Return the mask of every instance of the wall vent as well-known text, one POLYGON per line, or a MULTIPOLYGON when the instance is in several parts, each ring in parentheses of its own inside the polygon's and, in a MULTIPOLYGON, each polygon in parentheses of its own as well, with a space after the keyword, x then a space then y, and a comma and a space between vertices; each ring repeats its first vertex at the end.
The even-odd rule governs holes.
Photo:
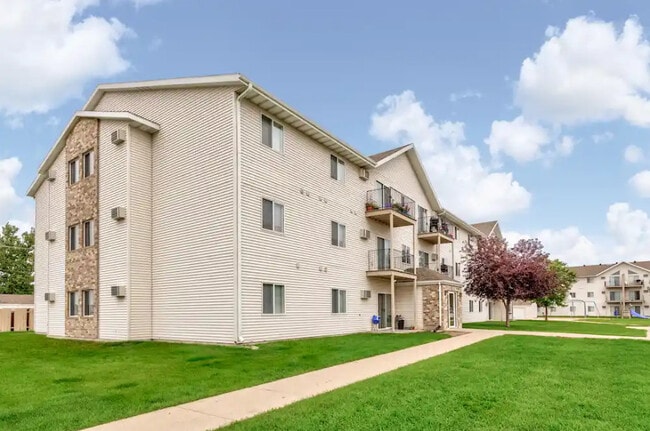
POLYGON ((48 171, 47 176, 47 181, 51 181, 49 182, 55 181, 57 172, 53 169, 52 169, 48 171))
POLYGON ((126 208, 124 207, 116 207, 111 209, 111 215, 112 219, 117 220, 122 220, 126 218, 126 208))
POLYGON ((360 168, 359 171, 359 178, 360 178, 365 181, 369 179, 369 172, 368 170, 364 168, 360 168))
POLYGON ((365 240, 370 239, 371 235, 371 231, 367 229, 361 229, 360 232, 360 238, 365 240))
POLYGON ((56 239, 56 232, 54 231, 49 231, 45 232, 45 240, 48 241, 55 241, 56 239))
POLYGON ((46 292, 44 295, 44 300, 47 302, 51 302, 49 303, 55 302, 55 293, 51 292, 46 292))
POLYGON ((370 299, 371 297, 371 290, 361 290, 360 293, 360 298, 363 299, 370 299))

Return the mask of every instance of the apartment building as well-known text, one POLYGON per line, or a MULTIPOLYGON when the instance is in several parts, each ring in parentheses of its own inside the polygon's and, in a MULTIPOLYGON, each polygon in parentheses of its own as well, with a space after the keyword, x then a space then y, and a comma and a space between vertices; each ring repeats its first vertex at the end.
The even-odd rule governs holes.
POLYGON ((42 164, 28 193, 36 203, 35 288, 35 331, 53 336, 108 340, 167 340, 223 343, 246 342, 361 332, 373 329, 373 316, 379 316, 378 330, 393 328, 443 329, 461 327, 463 318, 462 269, 460 254, 464 243, 485 233, 442 208, 412 144, 370 156, 363 155, 240 74, 204 77, 99 85, 81 111, 74 115, 42 164))
MULTIPOLYGON (((566 307, 554 307, 549 310, 549 316, 573 316, 608 317, 615 316, 630 317, 630 310, 642 315, 650 315, 650 261, 633 261, 610 264, 587 265, 570 267, 576 274, 577 280, 571 288, 566 301, 566 307)), ((544 309, 539 308, 538 314, 543 315, 544 309)))

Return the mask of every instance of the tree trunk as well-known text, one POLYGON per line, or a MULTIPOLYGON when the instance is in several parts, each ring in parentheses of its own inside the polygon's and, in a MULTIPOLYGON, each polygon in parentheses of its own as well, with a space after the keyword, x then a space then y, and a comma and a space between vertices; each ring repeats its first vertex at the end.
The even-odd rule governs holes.
POLYGON ((545 321, 548 321, 548 306, 545 306, 545 321))
POLYGON ((505 308, 506 319, 505 324, 506 328, 509 328, 510 326, 510 306, 511 300, 509 299, 505 300, 503 300, 503 301, 505 308))

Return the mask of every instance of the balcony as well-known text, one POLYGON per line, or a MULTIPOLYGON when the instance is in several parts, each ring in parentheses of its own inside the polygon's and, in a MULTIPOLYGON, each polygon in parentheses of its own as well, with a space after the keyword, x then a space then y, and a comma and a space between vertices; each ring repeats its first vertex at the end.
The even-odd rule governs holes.
POLYGON ((619 278, 609 278, 611 279, 605 281, 604 283, 606 288, 611 289, 620 289, 622 286, 621 282, 619 278))
POLYGON ((393 227, 411 226, 415 224, 415 203, 411 198, 392 188, 386 187, 368 191, 366 195, 366 217, 386 224, 390 224, 391 216, 393 220, 393 227))
POLYGON ((455 226, 444 219, 435 216, 433 217, 427 217, 418 221, 418 238, 428 242, 436 244, 440 243, 441 244, 452 243, 454 240, 456 231, 455 226))
POLYGON ((414 256, 411 254, 406 254, 401 251, 388 249, 389 250, 370 250, 368 253, 368 267, 367 276, 371 277, 388 278, 392 276, 400 280, 412 280, 416 279, 414 272, 414 256))
POLYGON ((631 287, 643 287, 644 285, 644 281, 642 277, 643 276, 632 275, 628 275, 629 279, 626 283, 626 286, 631 287))

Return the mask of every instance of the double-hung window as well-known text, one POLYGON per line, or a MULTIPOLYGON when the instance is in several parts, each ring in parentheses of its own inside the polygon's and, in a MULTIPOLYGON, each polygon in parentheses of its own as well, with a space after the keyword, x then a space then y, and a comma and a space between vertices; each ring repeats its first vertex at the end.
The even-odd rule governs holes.
POLYGON ((483 311, 483 305, 482 300, 479 300, 478 303, 478 311, 481 312, 483 311))
POLYGON ((89 151, 83 154, 83 177, 85 178, 90 176, 94 174, 94 151, 89 151))
POLYGON ((262 227, 265 229, 277 232, 284 232, 284 205, 278 203, 267 199, 262 199, 263 206, 262 211, 262 227))
POLYGON ((474 302, 473 300, 469 300, 469 312, 474 312, 474 302))
POLYGON ((79 247, 79 227, 76 225, 68 227, 68 234, 69 250, 72 251, 77 250, 79 247))
POLYGON ((82 308, 83 316, 92 316, 94 313, 94 290, 82 290, 82 308))
POLYGON ((594 292, 587 292, 587 297, 589 298, 593 298, 594 296, 594 292))
POLYGON ((331 244, 338 247, 346 247, 346 226, 342 224, 332 221, 331 224, 331 244))
POLYGON ((330 161, 330 168, 331 178, 339 181, 344 182, 345 178, 345 162, 337 157, 331 154, 330 161))
POLYGON ((94 227, 94 221, 90 220, 83 223, 83 243, 84 247, 89 247, 94 245, 95 238, 94 227))
POLYGON ((576 298, 576 293, 574 292, 570 292, 570 297, 572 298, 576 298))
POLYGON ((78 316, 79 312, 78 297, 78 292, 74 291, 75 292, 70 292, 68 293, 69 309, 69 316, 78 316))
POLYGON ((283 126, 270 118, 262 114, 262 141, 264 145, 278 152, 283 152, 283 126))
POLYGON ((284 285, 267 283, 263 283, 263 314, 283 314, 285 311, 285 289, 284 285))
POLYGON ((80 164, 78 159, 74 159, 68 163, 68 167, 69 173, 68 171, 69 182, 70 184, 74 184, 78 182, 79 180, 79 164, 80 164))
POLYGON ((340 289, 331 289, 332 297, 332 313, 346 313, 346 290, 340 289))
POLYGON ((409 246, 403 245, 402 246, 402 263, 410 264, 411 262, 411 250, 409 246))
POLYGON ((455 274, 456 276, 460 276, 461 274, 461 267, 460 263, 455 263, 455 274))

